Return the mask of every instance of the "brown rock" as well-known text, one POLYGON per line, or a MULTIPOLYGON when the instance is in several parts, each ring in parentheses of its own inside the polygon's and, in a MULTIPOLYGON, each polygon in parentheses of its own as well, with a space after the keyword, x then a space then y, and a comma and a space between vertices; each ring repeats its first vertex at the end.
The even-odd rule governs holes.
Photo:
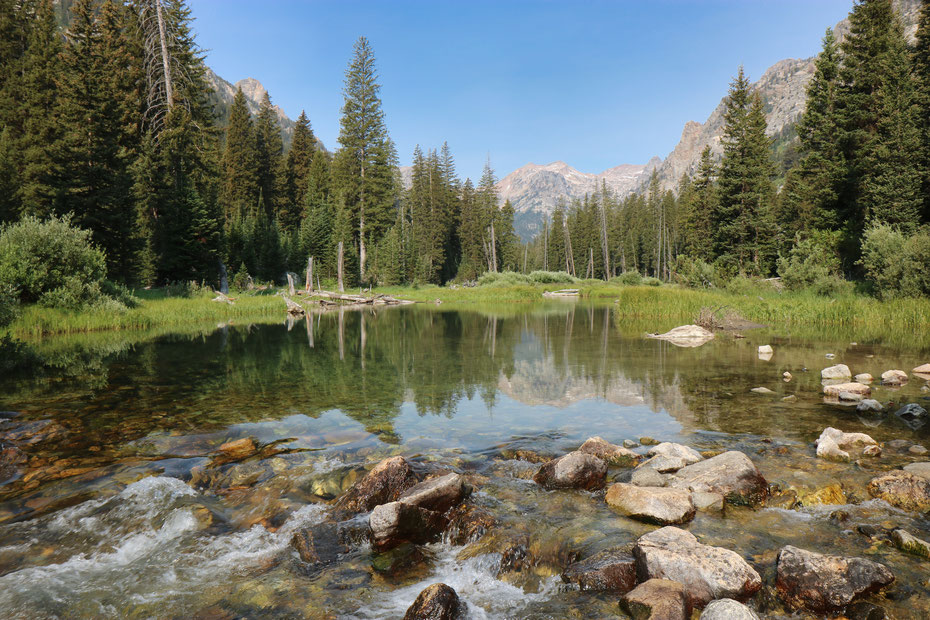
POLYGON ((449 543, 455 545, 465 545, 476 541, 488 531, 494 525, 496 521, 492 514, 484 508, 476 506, 469 502, 465 502, 453 508, 445 515, 449 521, 446 533, 449 543))
POLYGON ((618 549, 609 549, 596 554, 584 560, 571 564, 561 575, 563 582, 577 584, 582 591, 608 591, 622 594, 631 590, 637 584, 635 559, 628 552, 618 549))
POLYGON ((841 393, 847 393, 852 395, 865 397, 871 394, 871 387, 860 383, 851 382, 849 383, 844 383, 828 385, 823 386, 823 391, 826 396, 835 398, 839 398, 841 393))
POLYGON ((340 554, 348 552, 349 548, 341 538, 337 523, 325 523, 298 530, 294 533, 291 542, 303 562, 310 564, 327 564, 336 560, 340 554))
POLYGON ((619 483, 609 486, 605 498, 606 503, 623 514, 637 520, 660 525, 682 524, 690 521, 694 518, 695 510, 690 491, 683 489, 669 488, 643 487, 630 484, 619 483))
POLYGON ((440 513, 398 501, 376 506, 369 517, 369 527, 373 549, 377 551, 387 550, 406 542, 421 544, 433 541, 439 537, 449 522, 440 513))
POLYGON ((421 592, 413 604, 409 607, 402 620, 455 620, 463 617, 465 613, 465 604, 461 602, 454 589, 444 583, 437 583, 428 587, 421 592))
POLYGON ((729 451, 709 459, 682 468, 669 479, 668 487, 683 488, 694 491, 718 493, 724 496, 727 501, 733 504, 754 506, 764 502, 768 494, 768 484, 751 460, 744 453, 737 451, 729 451))
POLYGON ((883 499, 892 505, 905 510, 925 511, 930 509, 930 480, 906 471, 896 470, 884 474, 872 479, 868 485, 868 492, 873 497, 883 499))
POLYGON ((243 438, 222 444, 218 449, 217 461, 228 462, 242 460, 251 456, 259 450, 253 438, 249 437, 243 438))
POLYGON ((679 583, 665 579, 649 579, 624 596, 620 604, 634 620, 685 620, 690 617, 690 609, 684 587, 679 583))
POLYGON ((461 502, 472 491, 466 483, 464 477, 454 472, 446 475, 431 479, 418 484, 405 491, 398 497, 399 501, 442 513, 461 502))
POLYGON ((899 370, 888 370, 881 374, 883 384, 895 386, 902 385, 908 382, 909 378, 906 372, 899 370))
POLYGON ((405 491, 417 483, 417 478, 406 458, 400 456, 396 456, 384 460, 379 463, 363 478, 354 484, 336 503, 337 515, 350 515, 371 510, 378 505, 394 501, 405 491))
POLYGON ((593 437, 586 440, 577 451, 590 454, 602 460, 609 465, 622 466, 630 466, 641 460, 641 456, 631 450, 610 443, 600 437, 593 437))
POLYGON ((586 453, 575 451, 546 463, 539 469, 533 479, 538 484, 548 489, 577 488, 589 490, 595 490, 603 487, 606 479, 607 466, 601 459, 586 453))

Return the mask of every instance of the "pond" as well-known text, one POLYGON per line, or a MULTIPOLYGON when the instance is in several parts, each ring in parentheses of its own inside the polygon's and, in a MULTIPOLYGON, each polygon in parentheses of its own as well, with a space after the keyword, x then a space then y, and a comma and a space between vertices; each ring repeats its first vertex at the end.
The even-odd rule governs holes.
MULTIPOLYGON (((819 370, 836 362, 876 376, 891 368, 910 369, 930 360, 930 349, 921 340, 837 330, 767 328, 722 335, 701 347, 682 348, 643 336, 675 325, 620 320, 613 306, 558 302, 496 308, 491 311, 433 306, 335 311, 288 323, 232 325, 149 338, 108 333, 35 344, 51 365, 43 374, 0 378, 0 610, 12 618, 399 618, 424 587, 441 580, 457 590, 475 618, 619 617, 618 596, 580 592, 558 577, 566 564, 656 529, 613 512, 599 493, 576 490, 546 491, 531 481, 540 460, 565 454, 595 434, 617 444, 646 437, 683 443, 700 451, 743 450, 775 490, 768 506, 756 509, 728 506, 724 516, 700 512, 686 528, 705 543, 733 549, 757 569, 766 585, 755 604, 767 614, 783 613, 772 591, 775 557, 783 545, 872 559, 891 567, 898 582, 873 600, 897 617, 930 616, 930 598, 925 561, 858 532, 863 526, 904 527, 926 539, 930 520, 869 498, 865 484, 880 471, 927 459, 912 445, 929 445, 928 428, 893 415, 899 405, 930 401, 926 381, 915 378, 897 389, 873 384, 873 397, 887 405, 883 414, 866 414, 823 399, 819 370), (375 553, 364 536, 366 514, 348 524, 352 540, 335 562, 308 568, 290 545, 295 531, 328 519, 333 501, 382 458, 406 456, 422 474, 451 470, 464 474, 475 489, 469 500, 493 521, 485 535, 375 553), (826 426, 867 433, 886 446, 882 457, 838 463, 815 458, 814 441, 826 426), (219 453, 220 445, 246 438, 252 449, 239 460, 219 453), (527 558, 515 566, 501 560, 515 547, 527 558), (770 360, 760 359, 756 349, 766 343, 775 349, 770 360), (752 393, 754 387, 768 387, 774 394, 752 393)), ((629 479, 629 469, 610 468, 608 481, 629 479)))

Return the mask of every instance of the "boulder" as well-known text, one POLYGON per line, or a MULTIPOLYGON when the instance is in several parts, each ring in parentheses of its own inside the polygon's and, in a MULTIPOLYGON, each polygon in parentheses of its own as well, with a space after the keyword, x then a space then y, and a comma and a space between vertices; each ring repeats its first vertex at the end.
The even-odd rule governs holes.
POLYGON ((907 471, 897 470, 885 473, 871 480, 868 484, 868 492, 872 497, 882 499, 892 505, 905 510, 925 511, 930 509, 930 483, 927 479, 907 471))
POLYGON ((621 598, 621 605, 634 620, 687 620, 690 616, 690 608, 687 597, 682 584, 666 579, 650 579, 641 584, 621 598))
POLYGON ((897 547, 901 550, 930 560, 930 543, 914 536, 905 530, 899 528, 892 531, 892 539, 897 547))
POLYGON ((400 494, 417 483, 417 478, 408 461, 403 456, 396 456, 384 460, 379 463, 364 477, 353 485, 337 501, 335 507, 338 515, 350 515, 370 511, 376 506, 397 500, 400 494))
POLYGON ((691 498, 697 511, 719 514, 723 513, 725 509, 725 500, 724 496, 718 493, 697 491, 691 494, 691 498))
POLYGON ((464 502, 453 508, 445 515, 449 522, 445 535, 449 543, 453 545, 464 545, 477 541, 497 522, 492 514, 484 508, 468 502, 464 502))
POLYGON ((665 340, 676 346, 683 347, 698 347, 708 342, 714 338, 714 334, 708 330, 696 325, 687 325, 677 327, 663 334, 647 334, 647 337, 655 339, 665 340))
POLYGON ((405 613, 403 620, 455 620, 466 617, 466 606, 459 598, 454 589, 444 583, 436 583, 423 590, 405 613))
POLYGON ((650 467, 644 467, 640 466, 633 470, 630 480, 630 484, 645 487, 663 487, 667 486, 670 475, 661 473, 650 467))
POLYGON ((661 525, 680 524, 689 522, 694 518, 695 508, 689 491, 683 489, 669 488, 643 487, 630 484, 619 483, 609 486, 605 499, 607 504, 622 514, 641 521, 661 525))
POLYGON ((335 561, 340 555, 349 551, 349 547, 341 533, 337 524, 333 522, 328 522, 300 529, 295 532, 291 540, 291 545, 297 552, 302 561, 311 565, 328 564, 335 561))
POLYGON ((923 374, 930 374, 930 362, 916 367, 912 369, 912 373, 923 374))
POLYGON ((854 382, 865 384, 871 383, 874 379, 872 375, 868 373, 861 373, 854 376, 854 382))
POLYGON ((918 462, 905 465, 903 468, 904 471, 911 473, 924 478, 930 481, 930 462, 918 462))
POLYGON ((622 466, 629 466, 641 460, 642 456, 630 450, 610 443, 600 437, 593 437, 587 439, 577 451, 592 455, 600 459, 609 465, 622 466))
POLYGON ((880 402, 874 399, 864 399, 858 403, 856 410, 859 412, 874 412, 878 413, 882 412, 884 408, 880 402))
POLYGON ((639 465, 644 468, 648 467, 662 473, 672 472, 693 463, 703 460, 702 456, 692 448, 676 443, 664 442, 652 447, 647 453, 650 458, 639 465))
POLYGON ((675 527, 667 526, 638 538, 633 549, 633 554, 637 561, 638 576, 643 579, 668 579, 682 583, 692 606, 702 607, 716 598, 733 598, 744 601, 761 589, 761 579, 758 573, 738 554, 730 550, 701 544, 692 534, 675 527))
POLYGON ((768 484, 751 460, 744 453, 737 451, 729 451, 683 468, 669 478, 668 486, 675 488, 684 488, 694 492, 709 492, 723 495, 729 503, 743 505, 757 505, 765 501, 768 494, 768 484))
POLYGON ((245 459, 255 454, 259 449, 254 439, 250 437, 247 437, 224 443, 217 450, 217 454, 213 462, 222 463, 226 463, 245 459))
POLYGON ((421 544, 433 541, 441 535, 448 523, 441 513, 396 501, 376 506, 369 516, 369 527, 372 546, 376 551, 387 550, 406 542, 421 544))
POLYGON ((589 490, 595 490, 603 487, 606 480, 607 466, 602 460, 592 455, 581 452, 575 451, 543 464, 533 478, 536 483, 548 489, 577 488, 589 490))
POLYGON ((785 371, 782 376, 783 376, 783 381, 785 382, 789 382, 792 380, 793 376, 789 371, 785 371))
POLYGON ((928 454, 928 450, 924 445, 916 444, 909 447, 908 452, 913 455, 922 456, 928 454))
POLYGON ((757 350, 759 359, 763 359, 764 361, 768 361, 773 355, 774 351, 771 345, 760 345, 757 350))
POLYGON ((906 372, 899 370, 888 370, 881 374, 883 384, 886 385, 898 386, 908 382, 909 377, 906 372))
POLYGON ((852 377, 851 371, 847 365, 843 364, 838 364, 833 366, 826 368, 821 371, 821 376, 823 380, 839 380, 848 379, 852 377))
POLYGON ((841 394, 847 394, 865 397, 871 395, 871 387, 860 383, 849 382, 851 383, 829 384, 823 386, 823 393, 828 397, 839 398, 841 394))
POLYGON ((856 403, 860 402, 865 398, 862 394, 851 392, 840 392, 837 396, 838 400, 850 403, 856 403))
POLYGON ((895 412, 895 415, 912 425, 915 423, 921 426, 927 416, 927 411, 919 405, 915 403, 911 403, 902 407, 895 412))
POLYGON ((725 598, 713 601, 707 605, 700 617, 701 620, 760 620, 758 615, 751 609, 745 605, 732 599, 725 598))
POLYGON ((830 460, 847 461, 850 459, 849 453, 844 450, 857 445, 877 445, 876 441, 868 435, 861 433, 846 433, 842 431, 831 427, 827 427, 815 442, 817 448, 816 453, 817 457, 830 460))
POLYGON ((759 386, 761 387, 756 387, 749 390, 754 393, 768 395, 775 394, 775 392, 768 388, 759 386))
POLYGON ((572 564, 566 568, 561 577, 564 582, 577 584, 582 591, 612 592, 622 594, 629 591, 635 587, 637 580, 635 559, 628 552, 617 549, 609 549, 598 553, 586 559, 572 564))
POLYGON ((470 493, 471 489, 466 483, 464 477, 456 473, 451 473, 446 475, 424 481, 406 490, 398 497, 398 501, 441 513, 445 512, 462 501, 470 493))
POLYGON ((825 555, 797 548, 789 545, 781 549, 777 557, 776 578, 776 590, 785 603, 794 608, 803 608, 821 614, 839 611, 856 599, 880 590, 894 582, 894 575, 883 565, 861 558, 849 558, 825 555))

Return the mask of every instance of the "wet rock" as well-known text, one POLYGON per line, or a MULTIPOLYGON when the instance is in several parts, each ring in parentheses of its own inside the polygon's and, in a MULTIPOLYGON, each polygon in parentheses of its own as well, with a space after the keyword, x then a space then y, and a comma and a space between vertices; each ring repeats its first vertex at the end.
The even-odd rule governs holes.
POLYGON ((776 572, 776 589, 784 602, 793 608, 804 608, 817 613, 827 613, 841 610, 855 599, 880 590, 894 582, 894 575, 883 565, 861 558, 849 558, 825 555, 789 546, 782 548, 778 554, 776 572))
POLYGON ((248 437, 224 443, 217 450, 217 457, 213 460, 216 462, 229 462, 243 460, 257 453, 259 449, 254 439, 250 437, 248 437))
POLYGON ((923 407, 915 403, 911 403, 902 407, 895 412, 896 417, 897 416, 907 423, 912 428, 918 428, 926 424, 927 412, 923 407))
POLYGON ((546 463, 539 469, 533 479, 538 484, 548 489, 577 488, 591 490, 602 488, 606 480, 607 466, 601 459, 586 453, 575 451, 546 463))
POLYGON ((621 605, 634 620, 686 620, 690 615, 690 606, 682 584, 666 579, 649 579, 625 595, 621 601, 621 605))
POLYGON ((850 457, 849 453, 845 450, 857 445, 877 445, 877 442, 868 435, 861 433, 846 433, 842 431, 831 427, 827 427, 815 442, 817 447, 816 454, 818 458, 841 461, 848 461, 850 457))
POLYGON ((922 445, 916 444, 909 447, 908 452, 913 455, 922 456, 928 454, 928 449, 922 445))
POLYGON ((759 616, 751 609, 745 605, 732 599, 726 598, 716 600, 709 603, 700 616, 700 620, 759 620, 759 616))
POLYGON ((670 478, 668 486, 676 488, 683 488, 695 491, 717 493, 724 496, 729 503, 754 506, 764 502, 768 494, 768 484, 751 460, 744 453, 737 451, 729 451, 709 459, 684 467, 670 478))
POLYGON ((638 454, 626 448, 615 445, 608 442, 600 437, 593 437, 587 439, 581 446, 578 451, 583 453, 590 454, 600 459, 609 465, 621 466, 625 467, 630 466, 639 461, 642 457, 638 454))
POLYGON ((349 548, 342 536, 336 523, 324 523, 297 530, 291 540, 291 545, 297 552, 302 561, 311 565, 326 564, 333 562, 342 554, 348 552, 349 548))
POLYGON ((803 493, 799 495, 799 499, 802 505, 806 506, 821 505, 842 505, 847 503, 847 497, 840 484, 832 484, 821 488, 811 493, 803 493))
POLYGON ((785 382, 789 382, 792 380, 793 376, 790 372, 786 371, 785 371, 782 376, 783 376, 783 381, 785 382))
POLYGON ((868 373, 862 373, 855 375, 854 382, 865 384, 871 383, 875 379, 872 375, 868 373))
POLYGON ((883 411, 883 407, 880 402, 874 399, 865 399, 861 400, 855 409, 859 412, 874 412, 879 413, 883 411))
POLYGON ((904 466, 903 470, 924 478, 930 481, 930 462, 919 462, 917 463, 912 463, 904 466))
POLYGON ((861 394, 850 392, 840 392, 837 396, 838 400, 846 402, 859 402, 864 399, 864 396, 861 394))
POLYGON ((723 495, 718 493, 697 491, 691 494, 692 501, 697 511, 716 514, 723 514, 725 507, 725 499, 723 495))
POLYGON ((781 400, 785 402, 793 402, 797 400, 797 396, 792 394, 784 397, 781 400))
POLYGON ((630 449, 638 447, 639 445, 638 443, 634 441, 629 439, 625 439, 623 442, 623 447, 630 449))
POLYGON ((0 442, 0 484, 1 484, 17 476, 21 468, 27 461, 27 456, 18 447, 0 442))
POLYGON ((683 347, 698 347, 714 339, 714 333, 697 325, 685 325, 674 328, 663 334, 647 334, 647 337, 655 339, 665 340, 676 346, 683 347))
POLYGON ((844 615, 850 620, 885 620, 889 617, 883 608, 875 604, 865 601, 859 601, 848 606, 844 615))
POLYGON ((877 445, 870 445, 865 447, 862 451, 862 455, 866 457, 876 458, 881 456, 882 452, 881 448, 877 445))
POLYGON ((639 577, 643 579, 661 578, 676 581, 683 585, 691 605, 700 607, 717 598, 734 598, 738 600, 746 600, 761 588, 761 579, 758 573, 738 554, 730 550, 701 544, 692 534, 675 527, 667 526, 638 538, 633 549, 639 577))
POLYGON ((372 554, 371 563, 371 568, 381 576, 394 579, 401 578, 408 579, 412 576, 426 575, 430 568, 433 558, 426 547, 409 543, 405 543, 397 547, 372 554))
POLYGON ((624 594, 635 587, 637 580, 635 559, 628 552, 617 549, 609 549, 596 554, 582 561, 571 564, 561 575, 563 582, 577 584, 581 590, 602 592, 606 591, 624 594))
POLYGON ((885 473, 871 480, 868 484, 868 492, 873 497, 882 499, 892 505, 905 510, 925 511, 930 509, 930 483, 927 479, 907 471, 898 470, 885 473))
POLYGON ((913 373, 922 374, 930 374, 930 363, 927 363, 914 368, 912 370, 913 373))
POLYGON ((900 528, 892 531, 892 539, 898 549, 922 557, 926 559, 930 559, 930 543, 914 536, 905 530, 900 528))
POLYGON ((449 522, 440 513, 402 502, 396 501, 376 506, 369 517, 369 526, 373 549, 380 551, 392 548, 406 542, 421 544, 433 541, 440 536, 449 522))
POLYGON ((430 586, 422 591, 412 605, 406 611, 403 620, 456 620, 465 616, 466 606, 459 598, 454 589, 444 583, 438 583, 430 586))
POLYGON ((452 473, 425 481, 406 490, 398 497, 398 501, 441 513, 445 512, 465 499, 471 490, 465 481, 464 477, 456 473, 452 473))
POLYGON ((775 394, 774 390, 764 387, 757 387, 749 390, 754 393, 762 394, 767 395, 775 394))
POLYGON ((336 503, 337 514, 344 515, 350 515, 371 510, 378 505, 394 501, 405 491, 417 483, 417 478, 407 459, 401 456, 396 456, 384 460, 379 463, 363 478, 354 484, 336 503))
POLYGON ((772 355, 774 352, 773 348, 769 345, 762 345, 758 347, 758 355, 772 355))
POLYGON ((553 457, 542 455, 535 451, 527 449, 515 448, 509 448, 501 451, 501 457, 505 459, 526 461, 532 463, 541 464, 546 462, 553 457))
POLYGON ((496 521, 492 514, 483 508, 467 502, 458 505, 452 509, 445 515, 449 522, 446 532, 446 536, 449 543, 455 545, 465 545, 477 540, 493 527, 496 521))
POLYGON ((860 383, 850 382, 851 383, 829 384, 823 386, 823 393, 828 397, 839 398, 841 394, 846 394, 848 400, 850 395, 857 397, 868 397, 871 393, 871 387, 860 383))
POLYGON ((651 437, 647 436, 644 436, 639 439, 639 443, 644 446, 652 446, 657 445, 661 442, 651 437))
POLYGON ((606 503, 621 513, 634 519, 660 525, 681 524, 691 521, 695 514, 695 507, 692 501, 690 492, 684 489, 641 487, 636 485, 619 483, 609 487, 605 499, 606 503))
POLYGON ((902 452, 906 452, 912 444, 912 442, 908 440, 904 439, 895 439, 885 443, 885 447, 891 450, 902 452))
POLYGON ((851 371, 847 365, 843 364, 838 364, 833 366, 826 368, 821 371, 821 378, 824 380, 837 380, 848 379, 852 377, 851 371))
POLYGON ((702 456, 692 448, 676 443, 664 442, 652 447, 647 453, 650 458, 642 463, 640 467, 653 469, 661 473, 673 472, 686 466, 703 460, 702 456))
POLYGON ((908 382, 908 376, 906 372, 899 370, 888 370, 881 374, 883 385, 899 386, 908 382))
POLYGON ((665 487, 668 483, 669 475, 660 473, 651 467, 639 467, 633 470, 630 480, 630 484, 645 487, 665 487))

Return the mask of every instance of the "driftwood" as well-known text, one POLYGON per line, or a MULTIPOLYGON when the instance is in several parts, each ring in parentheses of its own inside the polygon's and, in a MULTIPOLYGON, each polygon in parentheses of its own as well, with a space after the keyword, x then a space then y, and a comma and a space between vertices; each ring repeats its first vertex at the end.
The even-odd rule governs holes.
POLYGON ((234 305, 234 299, 230 298, 222 292, 218 292, 216 297, 211 300, 217 302, 227 303, 229 305, 234 305))
POLYGON ((579 289, 563 289, 555 291, 547 291, 543 293, 543 297, 578 297, 580 293, 579 294, 579 289))
POLYGON ((401 300, 396 298, 381 294, 370 296, 340 293, 318 290, 309 295, 310 298, 320 298, 320 302, 345 302, 350 304, 369 305, 400 305, 414 303, 408 300, 401 300))
POLYGON ((286 313, 291 316, 303 316, 306 314, 306 310, 299 304, 293 301, 286 296, 282 295, 287 307, 286 313))

